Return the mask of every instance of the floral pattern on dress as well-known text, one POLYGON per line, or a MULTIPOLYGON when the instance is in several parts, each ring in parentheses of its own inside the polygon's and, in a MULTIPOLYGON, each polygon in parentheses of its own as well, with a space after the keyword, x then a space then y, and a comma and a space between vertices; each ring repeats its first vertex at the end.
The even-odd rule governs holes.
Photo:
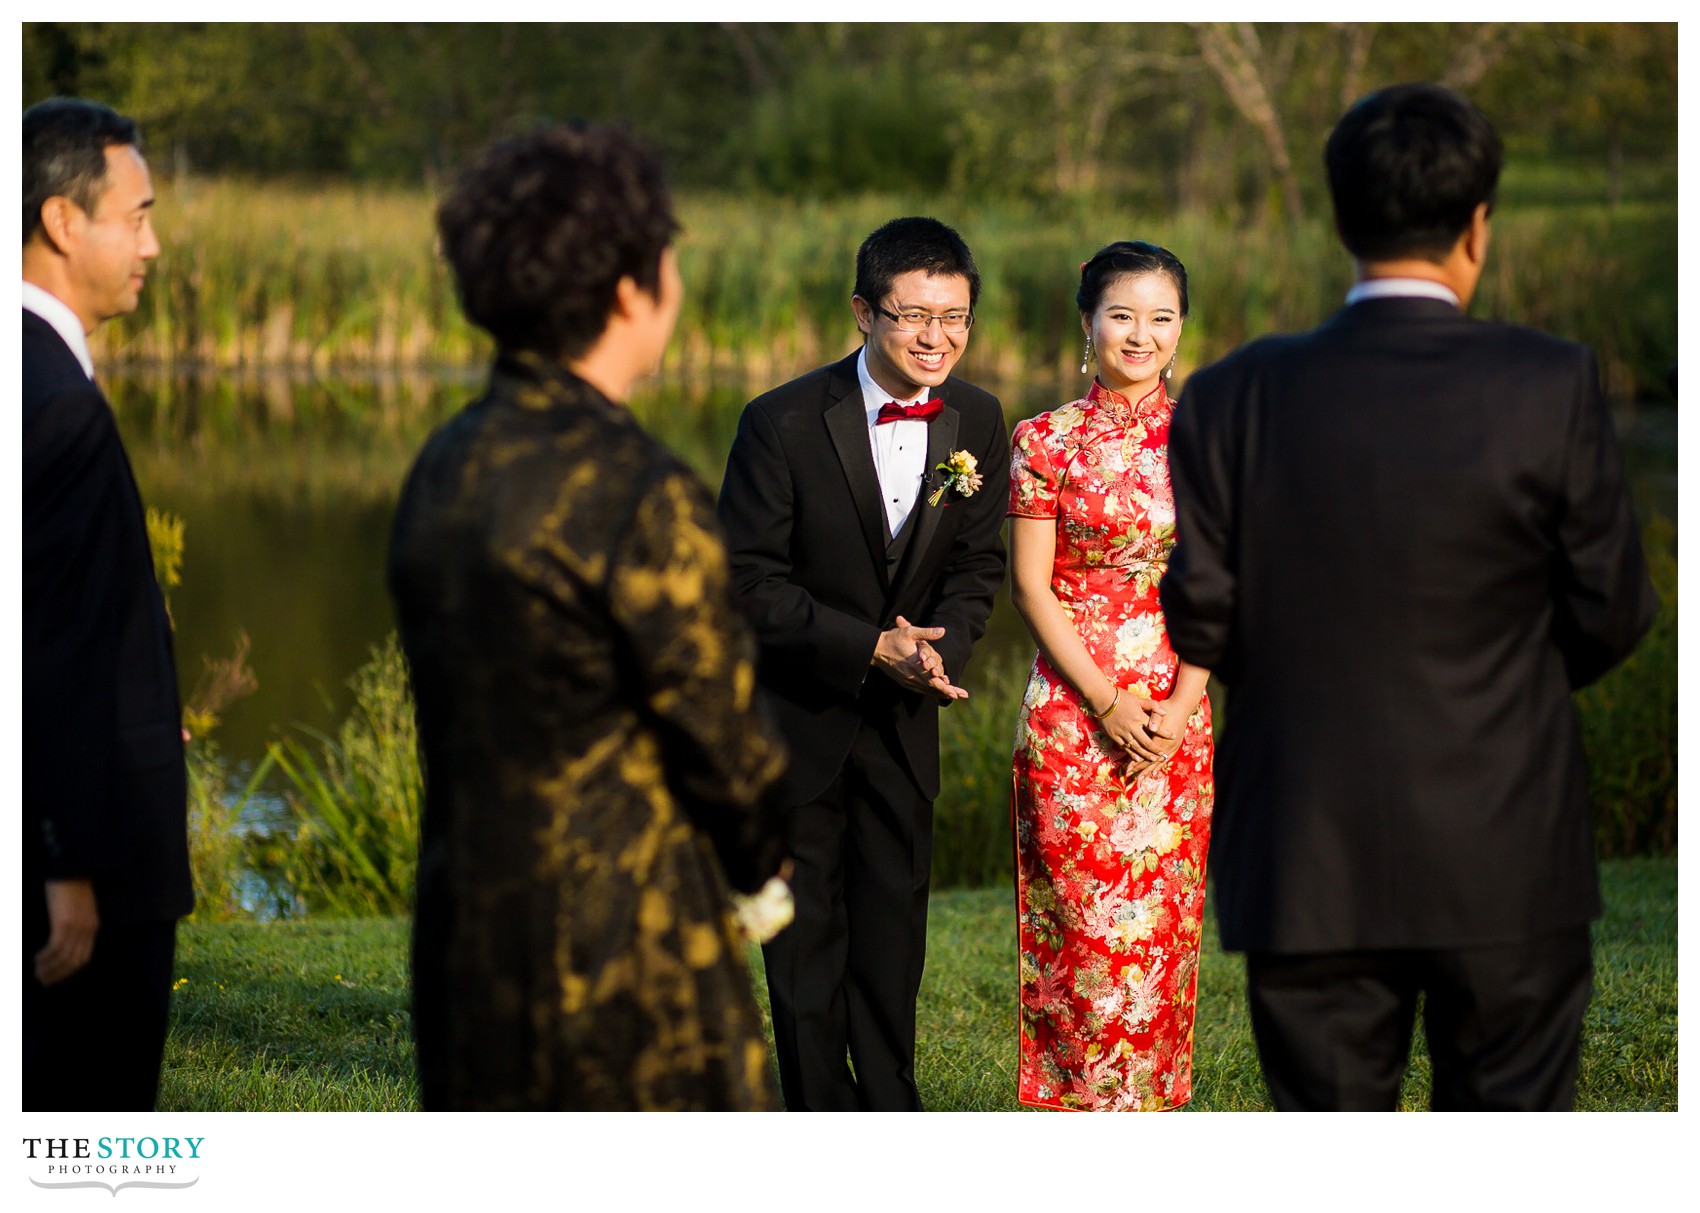
MULTIPOLYGON (((1020 962, 1019 1101, 1027 1106, 1082 1110, 1166 1110, 1189 1100, 1194 1016, 1205 885, 1204 874, 1213 799, 1210 705, 1205 697, 1188 721, 1182 744, 1167 763, 1130 780, 1121 771, 1126 758, 1109 742, 1072 687, 1039 654, 1033 666, 1017 725, 1013 790, 1017 842, 1020 962)), ((1157 591, 1174 538, 1175 509, 1166 456, 1171 404, 1162 385, 1136 403, 1095 383, 1087 397, 1020 423, 1012 434, 1011 515, 1057 519, 1058 537, 1051 586, 1089 653, 1122 694, 1163 700, 1174 685, 1179 663, 1168 642, 1157 591)))

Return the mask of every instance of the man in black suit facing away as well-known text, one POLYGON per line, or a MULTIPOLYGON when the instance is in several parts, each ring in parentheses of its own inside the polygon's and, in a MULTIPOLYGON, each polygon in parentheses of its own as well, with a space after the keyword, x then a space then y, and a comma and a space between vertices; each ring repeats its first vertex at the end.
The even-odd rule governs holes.
POLYGON ((796 921, 764 948, 782 1088, 788 1110, 922 1110, 914 1079, 915 1006, 923 968, 934 799, 939 791, 938 706, 967 695, 956 683, 986 622, 1005 566, 1001 527, 1007 504, 1009 446, 998 400, 949 374, 966 346, 980 283, 970 251, 955 231, 931 218, 901 218, 881 226, 858 249, 852 307, 865 344, 858 352, 762 395, 745 408, 730 455, 719 504, 735 578, 760 641, 759 680, 776 712, 792 761, 778 793, 790 810, 796 921), (962 474, 940 469, 955 457, 962 474))
POLYGON ((1574 1106, 1582 1024, 1592 985, 1589 923, 1601 910, 1583 755, 1571 691, 1596 679, 1631 651, 1656 611, 1609 414, 1590 350, 1531 330, 1465 316, 1485 258, 1502 145, 1485 116, 1440 86, 1408 83, 1364 97, 1338 122, 1325 151, 1337 229, 1359 270, 1345 308, 1315 331, 1256 341, 1194 376, 1175 415, 1170 448, 1179 540, 1160 590, 1172 644, 1183 659, 1215 670, 1228 686, 1211 859, 1223 947, 1247 953, 1248 995, 1260 1060, 1277 1108, 1287 1110, 1395 1108, 1421 992, 1436 1109, 1564 1110, 1574 1106))
POLYGON ((160 250, 149 219, 153 195, 135 124, 94 102, 59 97, 27 109, 23 121, 23 916, 23 1105, 26 1110, 152 1110, 168 1020, 175 923, 194 903, 187 854, 184 752, 169 626, 153 570, 142 505, 110 409, 94 381, 86 336, 105 320, 135 310, 148 265, 160 250))

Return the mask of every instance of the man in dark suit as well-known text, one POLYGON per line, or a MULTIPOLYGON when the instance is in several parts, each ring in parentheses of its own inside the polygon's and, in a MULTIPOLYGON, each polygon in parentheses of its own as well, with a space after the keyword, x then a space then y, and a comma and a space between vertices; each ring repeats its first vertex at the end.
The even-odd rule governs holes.
POLYGON ((1329 137, 1326 160, 1338 232, 1359 267, 1346 307, 1316 331, 1258 340, 1192 377, 1175 417, 1169 452, 1178 505, 1177 544, 1160 591, 1173 646, 1185 660, 1213 669, 1228 686, 1211 859, 1222 946, 1247 953, 1249 1007, 1264 1073, 1278 1109, 1392 1109, 1396 1103, 1421 993, 1436 1109, 1569 1109, 1575 1098, 1581 1027, 1592 984, 1589 924, 1600 908, 1582 748, 1570 691, 1599 677, 1633 648, 1657 609, 1591 351, 1528 329, 1469 319, 1465 313, 1483 266, 1502 149, 1493 127, 1470 103, 1437 85, 1411 84, 1384 89, 1354 104, 1329 137))
POLYGON ((187 849, 184 751, 168 621, 153 570, 142 505, 108 404, 94 381, 86 338, 102 321, 133 311, 149 264, 160 250, 149 220, 153 195, 135 124, 99 104, 60 97, 29 108, 23 119, 23 916, 23 1106, 28 1110, 150 1110, 154 1105, 168 1017, 175 921, 193 907, 187 849))
POLYGON ((792 759, 779 793, 790 812, 796 921, 764 949, 783 1093, 789 1110, 921 1110, 914 1078, 915 1004, 923 969, 934 799, 939 791, 938 706, 967 695, 956 683, 986 622, 1003 573, 1009 451, 997 398, 950 375, 967 342, 980 282, 970 251, 955 231, 931 218, 902 218, 883 225, 858 250, 852 307, 865 344, 858 352, 766 393, 746 406, 731 450, 719 504, 736 582, 761 643, 759 682, 771 698, 792 759))

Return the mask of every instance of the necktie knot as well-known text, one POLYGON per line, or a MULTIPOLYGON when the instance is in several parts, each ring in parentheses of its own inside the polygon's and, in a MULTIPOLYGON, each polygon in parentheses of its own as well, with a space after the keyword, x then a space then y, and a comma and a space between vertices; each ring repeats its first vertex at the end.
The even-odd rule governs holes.
POLYGON ((943 406, 942 400, 937 397, 911 405, 900 404, 894 401, 888 401, 880 407, 874 425, 906 420, 915 420, 930 422, 942 412, 943 406))

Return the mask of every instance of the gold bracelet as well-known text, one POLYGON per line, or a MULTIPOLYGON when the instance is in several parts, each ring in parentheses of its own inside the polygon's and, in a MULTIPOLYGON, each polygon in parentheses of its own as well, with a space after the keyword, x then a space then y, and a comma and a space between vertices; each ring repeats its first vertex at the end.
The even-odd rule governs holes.
POLYGON ((1093 713, 1088 705, 1087 712, 1092 718, 1101 720, 1107 717, 1114 709, 1119 701, 1120 689, 1118 685, 1114 690, 1114 694, 1111 702, 1102 713, 1093 713))

